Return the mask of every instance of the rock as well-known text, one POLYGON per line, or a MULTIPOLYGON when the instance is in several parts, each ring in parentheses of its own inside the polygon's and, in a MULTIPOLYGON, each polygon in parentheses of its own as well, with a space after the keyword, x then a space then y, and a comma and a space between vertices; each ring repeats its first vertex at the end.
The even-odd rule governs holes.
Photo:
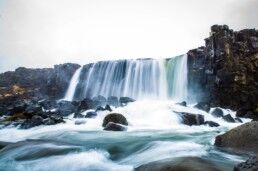
POLYGON ((86 123, 86 121, 84 120, 76 120, 75 123, 75 125, 81 125, 86 123))
POLYGON ((113 96, 110 96, 109 98, 108 96, 107 103, 112 106, 117 107, 119 106, 119 102, 117 97, 113 96))
POLYGON ((35 115, 31 118, 32 119, 26 121, 22 124, 20 128, 24 129, 28 129, 36 126, 39 126, 43 124, 43 118, 41 116, 35 115))
POLYGON ((93 112, 87 112, 87 115, 86 113, 85 118, 93 118, 97 116, 97 113, 92 111, 93 112))
POLYGON ((62 101, 58 103, 58 112, 63 116, 67 116, 78 111, 78 107, 73 105, 73 103, 69 101, 62 101))
POLYGON ((54 120, 50 118, 47 118, 43 120, 43 124, 46 125, 55 125, 56 124, 55 120, 54 120))
POLYGON ((249 122, 230 130, 224 134, 217 136, 215 140, 215 145, 219 147, 232 148, 239 151, 253 153, 257 155, 258 153, 258 145, 257 147, 258 141, 258 122, 256 121, 251 121, 253 122, 249 122))
POLYGON ((178 113, 179 115, 182 119, 182 123, 186 125, 192 126, 193 125, 203 125, 204 123, 204 116, 199 114, 194 114, 182 112, 183 113, 178 113))
POLYGON ((95 97, 92 99, 94 103, 95 103, 99 106, 103 106, 106 105, 107 101, 105 97, 100 95, 96 96, 98 97, 95 97))
POLYGON ((101 111, 105 111, 106 109, 101 106, 98 106, 96 110, 94 111, 96 112, 101 111))
POLYGON ((42 112, 42 107, 37 104, 32 104, 28 106, 27 106, 25 110, 24 114, 27 118, 31 118, 34 116, 32 115, 40 114, 38 113, 42 112))
POLYGON ((212 163, 208 161, 198 157, 180 157, 178 158, 170 159, 166 159, 149 163, 142 165, 136 168, 135 167, 135 171, 219 171, 219 169, 212 163))
POLYGON ((178 105, 185 106, 186 108, 187 104, 184 100, 183 102, 177 103, 176 104, 178 105))
POLYGON ((119 101, 121 105, 126 105, 128 103, 136 101, 135 100, 129 97, 120 97, 119 101))
POLYGON ((234 120, 240 123, 244 123, 243 122, 240 118, 236 117, 234 120))
POLYGON ((235 123, 235 121, 233 117, 229 114, 226 115, 222 117, 225 121, 232 123, 235 123))
POLYGON ((113 122, 114 123, 123 125, 127 126, 128 124, 127 119, 121 114, 116 113, 113 113, 109 114, 104 118, 102 126, 105 127, 106 127, 106 126, 109 122, 113 122))
POLYGON ((222 109, 218 108, 216 108, 211 112, 211 116, 212 115, 215 117, 223 117, 223 113, 222 109))
POLYGON ((212 121, 205 121, 204 123, 205 125, 209 125, 211 127, 217 127, 221 126, 217 123, 212 121))
POLYGON ((201 110, 205 110, 203 111, 209 112, 210 108, 210 104, 205 102, 200 102, 193 107, 197 108, 201 110))
POLYGON ((258 171, 258 158, 254 156, 255 157, 250 157, 248 160, 239 164, 234 167, 234 171, 258 171))
POLYGON ((84 118, 84 115, 80 114, 82 113, 76 112, 75 112, 73 117, 76 118, 84 118))
POLYGON ((126 129, 126 127, 120 124, 115 123, 111 122, 109 122, 104 128, 104 130, 109 131, 125 131, 126 129))

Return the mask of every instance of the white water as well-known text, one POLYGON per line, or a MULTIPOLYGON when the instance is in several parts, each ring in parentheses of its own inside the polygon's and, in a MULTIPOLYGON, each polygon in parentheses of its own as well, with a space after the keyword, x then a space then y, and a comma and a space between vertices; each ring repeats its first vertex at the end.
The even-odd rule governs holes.
POLYGON ((70 82, 69 85, 68 89, 65 95, 64 100, 71 101, 73 100, 77 85, 79 82, 80 74, 83 67, 79 67, 81 68, 78 68, 72 77, 70 82))
POLYGON ((77 99, 92 98, 101 95, 107 98, 111 96, 121 97, 124 96, 136 99, 172 99, 180 101, 187 100, 187 55, 173 57, 169 60, 165 59, 158 59, 160 60, 153 59, 131 60, 106 61, 88 65, 88 69, 81 73, 81 68, 77 70, 71 80, 70 85, 67 91, 65 99, 70 101, 74 98, 80 75, 83 74, 83 78, 81 84, 83 88, 79 94, 80 97, 76 97, 77 99))

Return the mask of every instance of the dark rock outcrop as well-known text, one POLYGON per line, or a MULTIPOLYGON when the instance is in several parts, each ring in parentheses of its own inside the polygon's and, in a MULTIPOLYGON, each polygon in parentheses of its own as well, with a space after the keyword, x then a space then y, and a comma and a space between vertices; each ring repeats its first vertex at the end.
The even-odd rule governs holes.
POLYGON ((211 111, 210 110, 210 104, 206 102, 200 102, 194 106, 195 108, 206 111, 207 112, 211 111))
POLYGON ((178 105, 185 106, 186 108, 187 104, 186 101, 182 101, 184 102, 176 103, 178 105))
POLYGON ((212 121, 205 121, 204 124, 209 126, 212 127, 218 127, 221 126, 217 123, 212 121))
POLYGON ((97 113, 92 111, 86 113, 85 118, 93 118, 97 116, 97 113))
POLYGON ((237 127, 229 131, 224 134, 217 136, 215 140, 215 145, 219 147, 230 148, 237 150, 240 152, 244 152, 253 153, 257 155, 258 153, 258 145, 257 147, 258 141, 258 123, 257 121, 253 121, 248 123, 247 123, 237 127))
POLYGON ((136 168, 135 167, 135 171, 217 171, 221 170, 219 169, 212 163, 211 163, 208 161, 198 157, 181 157, 179 158, 162 160, 149 163, 142 165, 136 168))
POLYGON ((233 117, 229 114, 226 115, 222 117, 225 121, 232 123, 236 122, 235 121, 233 117))
POLYGON ((258 158, 256 157, 250 157, 248 160, 239 164, 234 167, 234 171, 258 171, 258 158))
POLYGON ((216 108, 211 112, 211 116, 212 115, 215 117, 223 117, 223 113, 222 109, 218 108, 216 108))
MULTIPOLYGON (((205 45, 206 46, 191 50, 187 53, 188 57, 188 82, 189 90, 192 94, 196 94, 195 98, 209 103, 214 107, 218 106, 235 110, 243 108, 247 111, 252 111, 254 115, 248 116, 252 118, 258 115, 258 62, 258 49, 257 45, 258 41, 258 31, 254 29, 247 29, 239 31, 234 31, 230 29, 225 25, 215 25, 211 27, 211 34, 205 41, 205 45)), ((241 117, 247 113, 244 112, 241 117)))

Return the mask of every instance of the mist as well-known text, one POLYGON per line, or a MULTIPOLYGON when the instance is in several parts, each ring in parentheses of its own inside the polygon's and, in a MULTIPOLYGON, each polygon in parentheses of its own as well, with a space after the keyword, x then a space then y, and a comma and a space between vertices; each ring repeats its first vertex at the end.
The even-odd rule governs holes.
POLYGON ((14 69, 20 66, 32 68, 39 67, 51 67, 55 64, 70 62, 84 64, 101 60, 121 59, 130 58, 166 58, 186 53, 189 50, 204 45, 203 39, 209 36, 210 26, 214 24, 227 24, 231 28, 237 30, 247 28, 258 28, 258 17, 256 9, 258 9, 258 4, 257 0, 216 0, 197 0, 193 1, 185 0, 111 0, 28 0, 0 0, 0 72, 14 69))

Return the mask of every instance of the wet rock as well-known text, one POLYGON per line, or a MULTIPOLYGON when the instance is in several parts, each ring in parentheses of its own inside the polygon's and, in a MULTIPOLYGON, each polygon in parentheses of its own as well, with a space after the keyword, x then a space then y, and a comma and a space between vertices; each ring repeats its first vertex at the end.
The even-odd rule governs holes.
POLYGON ((218 127, 221 126, 217 123, 212 121, 205 121, 204 124, 209 126, 212 127, 218 127))
POLYGON ((184 100, 183 102, 177 103, 176 104, 178 105, 185 106, 186 108, 187 104, 184 100))
POLYGON ((106 105, 105 108, 105 110, 107 110, 111 112, 112 110, 110 106, 108 105, 106 105))
POLYGON ((109 98, 108 96, 107 103, 112 106, 117 107, 119 106, 119 102, 118 98, 114 96, 110 96, 109 98))
POLYGON ((105 111, 106 109, 104 107, 100 106, 99 105, 95 111, 96 112, 101 111, 105 111))
POLYGON ((78 111, 78 107, 73 105, 73 103, 69 101, 62 101, 58 103, 58 109, 57 109, 59 113, 63 116, 67 116, 73 113, 78 111))
POLYGON ((211 111, 210 110, 210 104, 206 102, 200 102, 194 106, 195 108, 206 111, 207 112, 211 111))
POLYGON ((111 122, 109 122, 104 128, 104 130, 109 131, 125 131, 126 129, 126 127, 120 124, 115 123, 111 122))
POLYGON ((35 115, 31 118, 31 119, 26 121, 22 124, 20 128, 24 129, 28 129, 33 127, 38 126, 43 124, 43 118, 41 116, 35 115))
POLYGON ((233 117, 229 114, 226 115, 222 117, 225 121, 232 123, 235 123, 235 121, 233 117))
POLYGON ((75 125, 81 125, 86 123, 86 121, 84 120, 76 120, 75 123, 75 125))
POLYGON ((80 114, 82 113, 76 112, 75 112, 73 117, 76 118, 84 118, 84 115, 80 114))
POLYGON ((43 119, 43 124, 46 125, 55 125, 56 123, 56 121, 55 120, 50 118, 45 118, 47 119, 43 119))
POLYGON ((212 163, 208 161, 198 157, 180 157, 178 158, 170 159, 166 159, 149 163, 142 165, 136 168, 135 167, 135 171, 219 171, 219 169, 212 163))
POLYGON ((204 116, 200 114, 194 114, 182 112, 183 113, 178 113, 179 115, 182 119, 182 123, 186 125, 192 126, 193 125, 203 125, 204 123, 204 116))
POLYGON ((254 156, 255 157, 250 157, 248 160, 239 164, 234 167, 234 171, 258 171, 258 158, 254 156))
POLYGON ((244 122, 239 118, 237 116, 234 120, 237 122, 242 123, 244 122))
POLYGON ((39 100, 38 105, 44 108, 44 110, 49 110, 57 108, 58 106, 57 102, 54 100, 47 100, 45 99, 40 101, 39 100))
POLYGON ((215 117, 223 117, 223 113, 222 109, 218 108, 216 108, 211 112, 211 116, 212 115, 215 117))
POLYGON ((129 97, 120 97, 119 101, 121 105, 126 105, 128 103, 136 101, 135 100, 129 97))
POLYGON ((102 106, 106 105, 107 101, 105 97, 100 95, 98 95, 98 96, 93 98, 92 101, 97 104, 97 105, 102 106))
POLYGON ((127 126, 128 124, 127 120, 122 114, 116 113, 113 113, 109 114, 104 118, 102 126, 105 127, 106 127, 106 126, 109 122, 113 122, 114 123, 123 125, 127 126))
POLYGON ((85 116, 85 118, 93 118, 97 116, 97 112, 91 111, 92 112, 87 112, 85 116))
POLYGON ((258 122, 256 121, 251 121, 253 122, 249 122, 230 130, 224 134, 217 136, 215 140, 215 145, 221 147, 227 148, 231 148, 235 150, 237 150, 241 152, 253 153, 257 155, 258 153, 258 145, 257 147, 258 141, 258 122))

